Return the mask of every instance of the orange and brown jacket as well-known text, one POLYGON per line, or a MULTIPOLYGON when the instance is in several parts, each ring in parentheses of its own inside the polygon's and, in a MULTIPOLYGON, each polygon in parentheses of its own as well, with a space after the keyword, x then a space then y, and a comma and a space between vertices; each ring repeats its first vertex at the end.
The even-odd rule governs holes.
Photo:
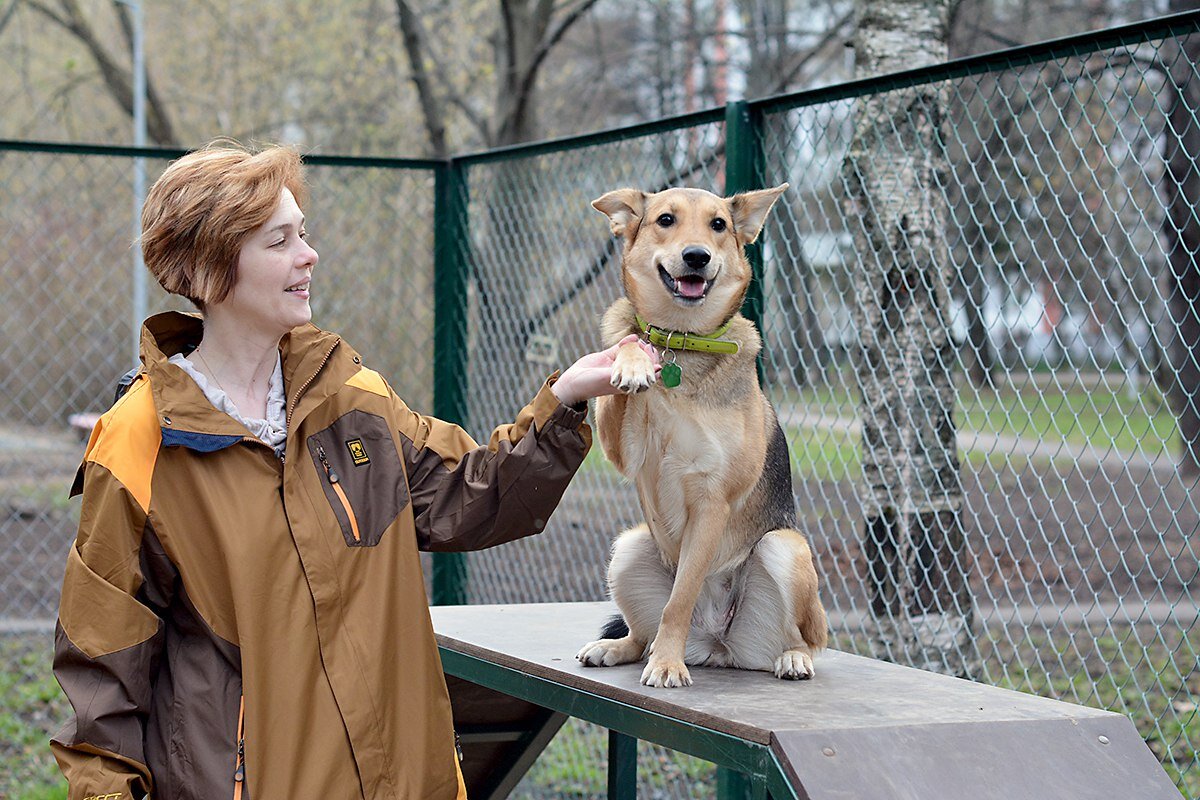
POLYGON ((591 444, 583 410, 561 406, 546 384, 513 424, 498 427, 483 448, 457 427, 411 411, 339 336, 308 326, 296 329, 280 343, 289 423, 284 459, 210 404, 196 384, 167 358, 198 343, 202 324, 193 316, 169 312, 148 319, 142 337, 142 369, 124 396, 102 417, 92 434, 75 488, 83 493, 79 535, 68 557, 56 637, 55 673, 74 709, 74 717, 50 743, 76 800, 151 796, 156 800, 319 798, 456 798, 460 791, 451 712, 429 616, 418 551, 476 550, 540 531, 591 444))

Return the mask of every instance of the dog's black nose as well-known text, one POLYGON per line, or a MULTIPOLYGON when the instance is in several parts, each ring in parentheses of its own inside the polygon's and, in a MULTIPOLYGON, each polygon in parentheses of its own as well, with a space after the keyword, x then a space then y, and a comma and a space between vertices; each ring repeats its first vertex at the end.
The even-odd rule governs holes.
POLYGON ((695 270, 701 270, 705 268, 711 259, 711 255, 705 248, 698 246, 689 246, 684 249, 682 253, 682 257, 688 268, 695 270))

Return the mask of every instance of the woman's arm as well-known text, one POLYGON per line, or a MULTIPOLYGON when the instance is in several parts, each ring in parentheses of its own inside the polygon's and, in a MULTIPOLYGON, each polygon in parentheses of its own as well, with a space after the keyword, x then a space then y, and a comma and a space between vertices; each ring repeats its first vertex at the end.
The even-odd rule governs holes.
POLYGON ((74 710, 74 715, 51 740, 51 747, 69 786, 70 800, 96 796, 141 797, 152 792, 153 784, 144 753, 145 722, 150 709, 152 671, 163 645, 163 625, 157 613, 137 598, 143 587, 143 538, 151 533, 143 500, 148 505, 148 475, 109 445, 95 446, 100 435, 96 432, 81 470, 83 498, 78 536, 68 556, 55 641, 54 672, 74 710), (133 484, 145 480, 146 488, 125 486, 118 474, 133 484))
POLYGON ((480 447, 458 426, 412 412, 397 398, 405 421, 401 433, 419 545, 422 550, 445 551, 482 549, 542 531, 591 445, 591 429, 583 423, 588 398, 615 391, 611 384, 611 369, 617 346, 602 352, 585 355, 560 376, 551 377, 512 423, 495 428, 487 446, 480 447))

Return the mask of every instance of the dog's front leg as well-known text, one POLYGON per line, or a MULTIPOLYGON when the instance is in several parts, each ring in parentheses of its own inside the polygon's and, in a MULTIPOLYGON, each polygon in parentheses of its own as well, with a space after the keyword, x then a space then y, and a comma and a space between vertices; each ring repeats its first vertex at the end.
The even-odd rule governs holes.
POLYGON ((650 647, 651 655, 641 677, 641 683, 651 686, 670 688, 691 685, 690 673, 683 661, 686 643, 696 602, 722 537, 726 531, 730 510, 729 504, 719 499, 698 501, 689 511, 689 522, 683 533, 679 561, 670 596, 664 610, 657 634, 650 647))
POLYGON ((611 384, 622 392, 634 394, 648 389, 656 380, 656 373, 654 361, 646 352, 638 341, 634 340, 620 345, 613 363, 611 384))

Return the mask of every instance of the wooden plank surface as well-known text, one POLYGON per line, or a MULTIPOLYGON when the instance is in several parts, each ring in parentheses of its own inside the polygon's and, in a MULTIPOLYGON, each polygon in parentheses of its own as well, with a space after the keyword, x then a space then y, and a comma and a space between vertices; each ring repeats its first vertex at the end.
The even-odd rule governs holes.
POLYGON ((816 677, 806 682, 782 681, 767 673, 692 667, 693 687, 667 690, 640 684, 643 663, 603 668, 581 666, 573 656, 583 644, 596 638, 603 623, 616 611, 610 602, 497 606, 436 607, 431 609, 439 646, 693 725, 772 747, 796 787, 813 800, 873 796, 901 798, 969 796, 974 800, 1012 800, 1016 797, 1096 797, 1178 798, 1177 792, 1128 719, 1117 714, 925 672, 835 651, 824 652, 816 659, 816 677))

